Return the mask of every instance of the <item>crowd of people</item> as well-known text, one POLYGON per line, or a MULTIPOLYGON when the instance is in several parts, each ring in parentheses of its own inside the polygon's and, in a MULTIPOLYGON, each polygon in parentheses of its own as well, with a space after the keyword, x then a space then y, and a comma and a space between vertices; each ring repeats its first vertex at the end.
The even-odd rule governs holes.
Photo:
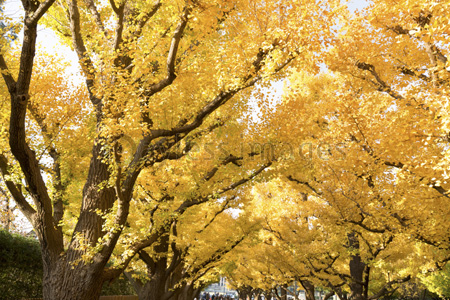
POLYGON ((234 300, 235 298, 234 296, 226 295, 221 295, 217 293, 216 294, 202 293, 200 296, 200 300, 234 300))

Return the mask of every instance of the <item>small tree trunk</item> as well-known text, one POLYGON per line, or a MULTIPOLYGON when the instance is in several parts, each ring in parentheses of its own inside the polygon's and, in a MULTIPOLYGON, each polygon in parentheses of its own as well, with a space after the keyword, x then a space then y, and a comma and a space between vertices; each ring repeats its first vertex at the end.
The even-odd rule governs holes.
POLYGON ((281 300, 287 300, 287 285, 285 284, 281 286, 280 289, 280 295, 281 300))
POLYGON ((5 230, 9 232, 11 228, 12 219, 11 216, 12 216, 10 206, 10 201, 8 197, 6 197, 6 205, 5 209, 6 217, 6 226, 5 230))
POLYGON ((323 300, 327 300, 331 298, 331 297, 335 295, 335 292, 331 291, 332 292, 328 292, 324 297, 323 300))
POLYGON ((240 300, 244 300, 248 299, 250 295, 250 294, 246 287, 245 289, 240 289, 236 290, 238 291, 238 297, 240 300))
POLYGON ((364 290, 364 282, 363 284, 364 276, 364 272, 367 265, 363 262, 359 252, 360 247, 358 238, 354 232, 353 232, 348 235, 349 244, 349 248, 356 252, 351 257, 349 264, 350 270, 350 274, 352 278, 352 282, 349 285, 351 291, 350 300, 366 300, 364 290))
POLYGON ((305 290, 305 294, 306 300, 315 300, 315 287, 310 281, 304 280, 299 281, 305 290))

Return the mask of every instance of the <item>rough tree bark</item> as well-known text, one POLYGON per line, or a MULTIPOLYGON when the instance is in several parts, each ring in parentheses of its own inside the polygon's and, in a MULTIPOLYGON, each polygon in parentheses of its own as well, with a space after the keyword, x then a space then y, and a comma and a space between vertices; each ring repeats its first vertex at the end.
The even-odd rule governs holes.
MULTIPOLYGON (((167 283, 167 276, 166 272, 167 266, 167 256, 163 255, 156 260, 150 257, 145 251, 141 251, 139 255, 142 260, 146 263, 148 271, 149 279, 144 285, 142 285, 138 293, 139 299, 144 300, 161 300, 165 298, 167 283)), ((155 252, 164 254, 168 252, 169 248, 169 234, 167 233, 160 237, 160 239, 154 249, 155 252)))

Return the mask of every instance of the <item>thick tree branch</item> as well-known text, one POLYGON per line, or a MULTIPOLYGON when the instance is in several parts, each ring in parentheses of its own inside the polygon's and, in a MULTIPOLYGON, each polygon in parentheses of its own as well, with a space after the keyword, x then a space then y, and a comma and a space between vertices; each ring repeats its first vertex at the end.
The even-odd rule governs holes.
POLYGON ((114 10, 118 18, 114 43, 114 51, 120 51, 120 53, 114 62, 116 67, 124 69, 129 73, 131 73, 134 67, 133 62, 133 58, 127 52, 129 44, 140 39, 142 34, 143 28, 148 21, 154 16, 162 5, 161 1, 158 0, 152 7, 149 12, 145 13, 143 17, 140 16, 141 12, 137 10, 133 10, 129 15, 126 8, 127 2, 124 2, 118 7, 111 1, 114 10), (127 29, 127 25, 132 26, 136 23, 137 29, 131 32, 128 32, 124 38, 124 30, 127 29), (137 18, 141 19, 136 22, 137 18))
POLYGON ((224 104, 236 94, 240 89, 236 89, 226 92, 222 92, 218 95, 210 102, 201 109, 196 115, 194 119, 191 123, 173 129, 167 130, 163 129, 155 130, 151 130, 151 135, 152 139, 158 138, 160 137, 171 136, 179 134, 191 132, 193 130, 199 127, 208 116, 218 108, 224 104))
POLYGON ((414 235, 416 239, 426 244, 431 245, 439 249, 449 249, 450 246, 448 242, 449 242, 448 237, 447 240, 442 240, 440 237, 437 241, 435 240, 430 239, 430 237, 428 232, 425 232, 425 236, 421 233, 420 232, 416 232, 414 235))
POLYGON ((19 188, 14 182, 9 179, 10 175, 8 168, 8 161, 6 157, 2 154, 0 154, 0 169, 3 180, 4 181, 14 200, 22 212, 30 222, 30 223, 34 225, 34 218, 36 211, 26 200, 19 188))
POLYGON ((180 42, 184 31, 187 25, 188 21, 188 16, 191 10, 191 7, 185 7, 181 16, 180 21, 172 37, 171 44, 169 48, 169 52, 167 57, 166 68, 166 75, 163 79, 156 83, 151 85, 143 95, 148 98, 161 91, 166 87, 170 85, 174 81, 176 77, 175 68, 175 63, 177 58, 177 54, 180 42))
POLYGON ((2 54, 0 54, 0 70, 2 74, 2 76, 5 82, 9 92, 11 95, 15 93, 16 87, 16 82, 10 72, 6 62, 2 54))
POLYGON ((145 251, 141 250, 138 254, 139 254, 139 258, 152 270, 154 270, 155 266, 155 262, 149 254, 145 251))
POLYGON ((364 223, 365 218, 360 219, 362 220, 357 221, 350 219, 345 218, 343 221, 356 225, 357 225, 365 230, 369 232, 376 233, 384 233, 388 230, 392 230, 390 228, 386 228, 386 224, 384 228, 374 228, 369 226, 365 224, 364 223))
MULTIPOLYGON (((433 65, 433 66, 437 66, 438 61, 439 61, 444 64, 447 62, 447 59, 436 46, 431 43, 427 41, 424 42, 426 51, 429 56, 430 60, 433 65)), ((429 25, 433 16, 430 12, 421 11, 417 17, 413 18, 415 22, 419 25, 422 30, 428 30, 426 26, 429 25)))
MULTIPOLYGON (((42 251, 54 251, 59 254, 63 249, 63 242, 61 236, 57 234, 54 225, 51 200, 46 186, 39 168, 39 164, 34 151, 32 151, 27 143, 26 138, 25 121, 27 105, 29 101, 29 91, 36 49, 37 27, 37 20, 32 20, 32 13, 38 9, 37 4, 39 2, 25 1, 24 6, 26 12, 24 24, 24 36, 20 61, 19 75, 17 80, 16 87, 11 95, 10 132, 9 142, 11 151, 19 163, 29 188, 29 192, 36 206, 37 213, 35 216, 40 220, 34 220, 33 224, 36 232, 40 239, 48 241, 42 251)), ((43 14, 52 2, 47 0, 41 8, 39 14, 43 14)))
MULTIPOLYGON (((115 34, 114 45, 114 49, 115 51, 119 50, 122 44, 123 40, 124 20, 124 11, 126 2, 124 2, 115 10, 114 10, 116 14, 118 19, 117 21, 115 34)), ((116 60, 116 64, 117 66, 117 62, 116 60)))
POLYGON ((301 181, 297 179, 293 178, 293 176, 292 175, 288 175, 287 178, 290 181, 295 182, 295 183, 304 185, 314 192, 315 194, 319 196, 323 195, 324 194, 313 187, 311 186, 309 182, 301 181))
POLYGON ((101 19, 101 17, 93 0, 85 0, 85 2, 93 17, 98 28, 104 35, 106 38, 108 35, 108 34, 105 28, 101 19))
MULTIPOLYGON (((115 2, 115 0, 109 0, 111 7, 116 14, 119 14, 119 10, 115 2)), ((126 2, 125 0, 124 2, 126 2)))
POLYGON ((129 249, 131 255, 128 255, 121 263, 120 267, 116 268, 109 268, 105 269, 103 273, 103 277, 107 279, 111 279, 116 277, 120 275, 126 268, 131 261, 135 256, 137 254, 142 250, 152 245, 157 242, 161 235, 167 232, 167 227, 176 219, 175 215, 170 216, 172 217, 167 218, 163 224, 156 230, 145 239, 138 242, 132 245, 129 249))
POLYGON ((30 21, 30 22, 34 23, 38 24, 37 23, 40 19, 47 11, 53 4, 56 1, 54 0, 47 0, 42 3, 41 2, 39 6, 37 9, 34 13, 30 21))
POLYGON ((124 271, 124 274, 130 282, 137 293, 139 294, 143 286, 143 282, 137 278, 134 278, 132 275, 132 273, 124 271))
MULTIPOLYGON (((134 158, 128 167, 129 175, 124 183, 124 189, 127 195, 131 195, 131 193, 134 183, 143 167, 142 159, 150 153, 151 148, 149 148, 150 143, 155 139, 161 137, 167 137, 171 136, 178 141, 184 138, 187 134, 201 126, 207 117, 233 97, 237 93, 253 85, 263 77, 256 74, 262 67, 265 57, 270 54, 270 50, 265 50, 261 49, 254 63, 254 70, 248 75, 244 77, 245 83, 241 86, 231 90, 220 92, 213 100, 208 103, 199 111, 193 116, 194 120, 189 124, 189 118, 182 119, 176 128, 168 130, 163 129, 157 130, 151 130, 150 134, 144 137, 139 144, 135 153, 134 158)), ((275 73, 279 72, 289 64, 296 57, 297 53, 292 53, 286 61, 275 69, 275 73)))
POLYGON ((109 258, 109 256, 112 252, 119 238, 126 223, 128 217, 130 206, 130 202, 131 198, 126 197, 123 192, 122 185, 121 187, 122 170, 118 161, 118 147, 117 142, 114 146, 114 153, 117 167, 117 171, 114 189, 118 203, 118 207, 114 222, 119 228, 109 234, 109 238, 104 244, 104 246, 97 260, 98 262, 102 263, 109 258))
MULTIPOLYGON (((426 52, 429 57, 431 64, 432 68, 430 68, 430 69, 433 85, 435 85, 438 83, 442 83, 442 80, 439 79, 438 69, 439 65, 439 63, 443 66, 445 66, 447 59, 436 46, 431 43, 427 41, 424 42, 426 52)), ((442 68, 445 70, 445 67, 442 68)))
MULTIPOLYGON (((248 182, 257 176, 272 164, 270 161, 259 168, 247 177, 235 182, 224 188, 217 190, 209 195, 207 196, 187 200, 180 205, 169 217, 165 219, 163 224, 161 225, 145 239, 131 246, 129 250, 132 254, 123 261, 120 268, 112 269, 107 269, 104 274, 105 278, 113 278, 122 272, 137 253, 143 249, 149 247, 157 241, 161 235, 167 232, 167 228, 175 221, 189 208, 206 202, 228 191, 236 188, 248 182)), ((121 229, 107 242, 101 255, 105 258, 108 251, 114 243, 113 242, 119 237, 121 229)))
POLYGON ((149 12, 144 15, 138 23, 138 27, 136 31, 134 32, 133 36, 138 37, 140 37, 142 33, 142 31, 147 22, 156 14, 161 7, 162 5, 161 0, 157 0, 153 5, 149 12))
POLYGON ((207 128, 188 135, 179 135, 172 137, 166 137, 160 140, 149 148, 149 153, 153 153, 149 158, 145 160, 145 167, 153 166, 152 165, 157 162, 161 162, 165 160, 175 160, 185 156, 192 150, 195 144, 196 139, 205 135, 224 125, 226 122, 219 119, 216 122, 207 128), (182 140, 185 140, 185 145, 183 149, 176 151, 169 152, 173 148, 180 144, 182 140))
MULTIPOLYGON (((255 75, 254 77, 247 77, 249 78, 244 85, 228 92, 221 92, 213 101, 209 103, 196 115, 195 120, 191 123, 174 129, 169 131, 154 131, 142 139, 138 146, 133 159, 128 168, 129 174, 122 185, 124 196, 128 204, 131 197, 134 184, 143 166, 142 160, 149 152, 149 145, 151 141, 158 137, 171 136, 183 138, 190 132, 199 127, 203 122, 205 118, 231 98, 238 92, 254 84, 263 77, 255 75)), ((251 180, 272 164, 269 162, 261 167, 248 177, 234 183, 227 187, 215 192, 215 195, 220 195, 241 185, 251 180)), ((184 203, 175 211, 175 215, 182 213, 188 208, 208 201, 209 197, 202 198, 188 201, 184 203)), ((131 247, 131 252, 134 253, 149 246, 155 242, 156 237, 153 235, 147 239, 131 247)), ((255 69, 254 75, 262 66, 263 59, 271 52, 268 50, 262 55, 258 55, 254 65, 255 69)), ((294 53, 282 64, 274 72, 278 72, 286 66, 296 57, 294 53)), ((133 257, 130 257, 124 261, 122 265, 126 267, 133 257)), ((183 22, 187 22, 187 17, 178 28, 182 29, 186 26, 183 22)), ((109 274, 116 274, 119 270, 111 270, 109 274)), ((175 216, 165 221, 170 223, 175 216)), ((172 45, 179 43, 173 41, 172 45)), ((172 67, 168 64, 168 70, 172 67)), ((188 121, 182 121, 183 124, 188 121)))
POLYGON ((207 272, 200 272, 201 270, 205 268, 209 265, 220 260, 222 257, 231 251, 241 243, 246 237, 246 235, 243 235, 240 237, 225 248, 216 250, 210 257, 199 264, 193 266, 191 270, 187 270, 187 271, 184 276, 185 278, 190 277, 194 275, 196 275, 194 278, 198 279, 199 278, 205 274, 207 272))
POLYGON ((52 144, 53 136, 49 131, 45 121, 44 117, 40 115, 36 107, 30 102, 28 106, 29 112, 40 128, 45 140, 48 145, 50 157, 52 158, 53 162, 52 170, 51 175, 53 179, 53 186, 56 192, 54 198, 53 211, 55 226, 59 231, 62 236, 62 229, 59 223, 62 220, 64 212, 63 201, 63 197, 65 190, 65 186, 62 182, 61 168, 59 160, 60 156, 57 150, 52 144))
POLYGON ((231 154, 229 156, 224 159, 216 166, 212 169, 205 175, 203 179, 204 181, 208 181, 213 178, 215 174, 216 174, 220 167, 225 166, 231 163, 237 166, 241 166, 243 158, 244 157, 238 157, 231 154))
MULTIPOLYGON (((24 36, 21 53, 20 60, 20 65, 18 77, 15 92, 19 95, 13 95, 17 98, 12 100, 26 105, 28 101, 28 95, 31 79, 35 53, 36 51, 37 24, 28 22, 29 15, 26 15, 25 19, 24 36)), ((30 13, 28 10, 26 13, 30 13)))
POLYGON ((73 45, 77 54, 81 68, 86 77, 86 84, 89 91, 90 99, 99 112, 101 99, 96 98, 93 93, 94 84, 95 70, 94 65, 88 54, 87 50, 85 46, 83 38, 81 34, 80 17, 77 0, 66 0, 69 8, 69 17, 71 33, 72 35, 73 45))
MULTIPOLYGON (((242 79, 244 83, 239 87, 226 91, 222 91, 211 101, 204 106, 195 116, 192 122, 172 129, 168 129, 151 130, 152 139, 160 137, 169 136, 189 132, 200 126, 207 117, 218 108, 223 105, 237 93, 247 88, 252 86, 257 82, 262 79, 262 76, 258 76, 257 74, 262 67, 265 59, 272 50, 265 50, 261 49, 258 54, 253 64, 254 70, 242 79)), ((294 53, 282 64, 275 70, 275 73, 279 72, 285 67, 294 59, 296 54, 294 53)))
POLYGON ((431 78, 422 73, 418 73, 418 71, 417 70, 413 70, 405 66, 401 66, 400 68, 399 66, 399 70, 405 75, 413 76, 423 80, 427 82, 430 82, 431 80, 431 78))
MULTIPOLYGON (((412 168, 405 169, 405 164, 401 162, 388 161, 382 158, 375 154, 375 153, 371 147, 367 145, 362 145, 363 150, 371 156, 375 161, 383 164, 387 166, 405 170, 412 175, 416 175, 420 181, 425 181, 425 184, 431 188, 432 188, 445 197, 450 199, 450 191, 444 188, 439 184, 435 181, 429 179, 425 177, 417 175, 412 171, 412 168)), ((351 140, 357 143, 361 143, 362 142, 352 135, 351 140)))
MULTIPOLYGON (((187 252, 187 249, 181 250, 177 247, 175 238, 173 239, 171 243, 172 255, 171 263, 170 264, 167 268, 165 272, 166 279, 167 278, 174 272, 176 268, 178 268, 183 261, 184 258, 187 252)), ((172 234, 173 238, 178 236, 177 227, 177 221, 179 220, 175 220, 172 226, 172 234)))
MULTIPOLYGON (((404 28, 399 25, 392 27, 387 27, 388 30, 390 30, 399 35, 406 35, 410 37, 421 41, 425 47, 425 51, 429 57, 433 70, 430 69, 429 71, 431 75, 431 81, 433 84, 446 82, 446 80, 442 80, 438 78, 437 70, 436 69, 440 62, 444 67, 448 59, 434 44, 433 44, 426 40, 421 39, 420 36, 415 35, 410 33, 410 31, 404 28)), ((419 26, 421 30, 428 30, 424 25, 428 25, 433 15, 424 12, 420 12, 418 16, 414 18, 414 19, 419 26)), ((427 81, 430 81, 428 76, 422 74, 417 77, 427 81)), ((416 72, 409 72, 406 69, 408 75, 414 74, 416 72)))
POLYGON ((231 184, 229 186, 219 190, 214 193, 215 194, 220 195, 226 192, 234 189, 252 180, 266 169, 272 165, 272 162, 268 162, 255 171, 249 176, 231 184))
POLYGON ((376 81, 376 83, 372 82, 374 81, 369 81, 373 84, 374 84, 376 89, 381 92, 385 92, 387 93, 392 97, 398 100, 402 100, 405 98, 399 94, 392 89, 386 82, 382 80, 378 73, 376 71, 374 65, 358 61, 357 63, 356 61, 356 67, 362 70, 365 70, 370 72, 374 77, 376 81))
POLYGON ((198 235, 199 234, 201 233, 209 227, 219 215, 225 211, 229 206, 230 202, 236 198, 235 196, 231 196, 233 197, 226 198, 221 205, 220 209, 215 212, 213 216, 204 227, 197 231, 198 235))
POLYGON ((175 211, 176 214, 180 214, 185 212, 189 208, 193 206, 201 204, 211 200, 212 198, 216 198, 221 195, 242 185, 248 182, 257 176, 261 173, 273 163, 269 162, 259 168, 246 178, 243 178, 238 181, 234 182, 228 186, 217 190, 212 192, 208 195, 188 200, 182 203, 175 211))
MULTIPOLYGON (((426 181, 425 184, 430 187, 432 188, 442 195, 447 198, 450 198, 450 191, 444 188, 437 183, 424 177, 419 176, 420 181, 426 181)), ((380 159, 382 158, 377 158, 378 160, 382 160, 383 163, 387 166, 394 167, 400 169, 404 169, 405 165, 403 163, 399 162, 393 162, 380 159)), ((409 168, 408 170, 409 173, 414 174, 409 168)))

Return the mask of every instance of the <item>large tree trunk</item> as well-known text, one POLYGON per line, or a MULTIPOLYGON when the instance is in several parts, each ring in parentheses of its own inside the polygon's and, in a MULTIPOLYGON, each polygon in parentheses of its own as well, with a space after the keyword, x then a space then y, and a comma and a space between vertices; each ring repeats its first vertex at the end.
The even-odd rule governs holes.
POLYGON ((199 288, 194 289, 193 295, 193 299, 200 299, 200 294, 202 290, 202 288, 198 287, 199 288))
POLYGON ((152 276, 150 280, 141 288, 139 293, 138 295, 140 300, 162 300, 165 293, 165 276, 164 272, 155 272, 152 276))
MULTIPOLYGON (((104 248, 102 253, 95 253, 90 261, 84 261, 83 258, 84 251, 79 249, 80 244, 80 240, 74 236, 66 252, 62 255, 63 252, 50 248, 46 242, 49 239, 44 236, 44 229, 34 227, 41 242, 42 257, 44 262, 43 295, 45 300, 63 299, 68 300, 77 299, 82 300, 99 299, 104 279, 104 269, 112 251, 113 247, 109 249, 104 248)), ((88 177, 83 192, 83 198, 81 211, 74 233, 80 234, 80 238, 91 246, 95 246, 99 238, 104 236, 105 232, 102 231, 103 218, 94 210, 99 209, 105 214, 113 205, 115 198, 114 190, 111 188, 104 188, 99 191, 98 186, 109 177, 108 166, 99 161, 100 146, 94 146, 88 177)), ((112 245, 117 241, 115 240, 112 245)))
POLYGON ((168 253, 169 245, 169 235, 166 231, 160 238, 157 245, 154 247, 154 251, 163 255, 157 259, 153 258, 144 251, 140 252, 139 256, 141 260, 145 262, 147 266, 147 273, 150 278, 142 287, 138 292, 139 300, 161 300, 165 299, 169 287, 167 285, 167 276, 166 272, 167 268, 167 256, 163 254, 168 253))
POLYGON ((94 300, 99 299, 104 280, 102 277, 102 270, 92 265, 85 265, 81 263, 77 266, 73 268, 70 263, 66 262, 65 258, 60 258, 55 264, 51 266, 44 264, 43 293, 43 299, 86 300, 94 300))
POLYGON ((171 300, 194 300, 194 298, 195 298, 199 299, 199 294, 200 296, 201 289, 196 289, 192 286, 194 285, 187 284, 189 285, 184 285, 181 289, 181 291, 175 296, 168 299, 171 300))

